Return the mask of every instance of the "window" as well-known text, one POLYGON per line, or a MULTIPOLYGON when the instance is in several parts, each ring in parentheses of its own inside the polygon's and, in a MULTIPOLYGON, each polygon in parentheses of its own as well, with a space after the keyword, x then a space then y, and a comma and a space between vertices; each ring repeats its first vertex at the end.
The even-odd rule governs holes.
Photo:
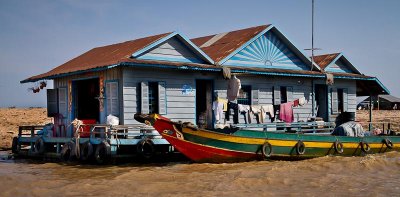
POLYGON ((148 83, 149 89, 149 113, 159 113, 159 108, 158 97, 159 99, 158 90, 158 82, 150 82, 148 83))
POLYGON ((242 85, 241 89, 239 91, 239 95, 237 100, 238 104, 249 105, 251 105, 251 86, 249 85, 242 85))
POLYGON ((141 113, 145 114, 154 113, 162 114, 166 114, 166 91, 165 82, 141 82, 140 85, 140 91, 139 98, 137 98, 141 101, 140 104, 140 109, 141 113))
POLYGON ((344 108, 342 107, 344 107, 343 103, 344 105, 343 100, 343 89, 337 89, 338 99, 338 111, 339 113, 344 112, 344 108))
POLYGON ((67 88, 59 88, 58 91, 58 96, 59 100, 58 107, 59 115, 60 113, 63 117, 67 117, 67 88))
POLYGON ((118 82, 114 82, 106 82, 106 99, 107 115, 110 115, 119 116, 119 109, 118 90, 118 82))
POLYGON ((337 88, 333 87, 331 90, 331 98, 332 110, 332 114, 335 114, 348 111, 348 89, 344 88, 337 88))
POLYGON ((287 101, 287 87, 283 86, 281 86, 280 89, 280 93, 281 103, 286 103, 287 101))

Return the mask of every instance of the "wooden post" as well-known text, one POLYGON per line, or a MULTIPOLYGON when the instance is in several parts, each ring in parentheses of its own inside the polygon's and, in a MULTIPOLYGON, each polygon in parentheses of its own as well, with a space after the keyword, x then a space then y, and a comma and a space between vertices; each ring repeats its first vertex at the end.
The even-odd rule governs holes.
POLYGON ((369 107, 370 105, 369 110, 369 123, 370 121, 369 126, 369 131, 371 131, 372 127, 371 123, 372 125, 372 106, 373 108, 372 103, 372 95, 370 95, 369 102, 369 107))
POLYGON ((380 105, 379 94, 377 97, 377 109, 379 112, 380 108, 380 105))

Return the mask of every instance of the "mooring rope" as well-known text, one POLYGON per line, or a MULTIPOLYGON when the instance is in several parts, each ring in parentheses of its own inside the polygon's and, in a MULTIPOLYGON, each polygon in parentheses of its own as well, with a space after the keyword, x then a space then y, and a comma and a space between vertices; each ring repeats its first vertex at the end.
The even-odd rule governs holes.
POLYGON ((80 127, 84 124, 83 123, 81 120, 76 119, 70 123, 76 128, 75 131, 74 138, 75 136, 75 154, 78 159, 80 158, 80 144, 79 142, 81 129, 83 132, 83 128, 80 127))

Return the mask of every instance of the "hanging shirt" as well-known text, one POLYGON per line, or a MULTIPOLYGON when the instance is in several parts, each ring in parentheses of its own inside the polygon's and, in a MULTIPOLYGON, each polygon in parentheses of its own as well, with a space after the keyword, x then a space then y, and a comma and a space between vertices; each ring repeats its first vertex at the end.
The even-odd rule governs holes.
POLYGON ((294 121, 293 108, 292 109, 293 102, 289 102, 287 103, 281 104, 280 107, 279 118, 283 121, 287 123, 290 123, 294 121))
POLYGON ((224 103, 216 101, 213 102, 213 106, 212 108, 214 112, 215 119, 218 123, 220 119, 221 120, 223 116, 223 109, 224 103))
POLYGON ((306 100, 305 97, 301 97, 300 99, 299 97, 299 104, 300 106, 304 106, 306 104, 306 100))
POLYGON ((216 102, 223 103, 223 111, 227 111, 227 107, 228 101, 227 99, 223 99, 218 97, 217 100, 218 101, 216 102))
POLYGON ((295 107, 299 106, 299 99, 297 99, 293 101, 294 105, 293 103, 293 107, 295 107))
POLYGON ((239 94, 239 91, 241 87, 241 83, 239 79, 235 77, 233 77, 229 80, 228 84, 227 95, 227 97, 229 101, 233 101, 236 100, 239 94))

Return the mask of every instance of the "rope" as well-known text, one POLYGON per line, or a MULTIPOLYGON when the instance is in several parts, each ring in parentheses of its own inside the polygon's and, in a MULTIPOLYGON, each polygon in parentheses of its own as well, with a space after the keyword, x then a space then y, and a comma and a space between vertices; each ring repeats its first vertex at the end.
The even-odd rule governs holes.
POLYGON ((75 139, 75 154, 78 159, 80 158, 80 145, 79 141, 80 137, 80 132, 83 132, 83 128, 81 127, 83 124, 84 123, 80 120, 76 119, 70 123, 76 128, 74 135, 75 139))

